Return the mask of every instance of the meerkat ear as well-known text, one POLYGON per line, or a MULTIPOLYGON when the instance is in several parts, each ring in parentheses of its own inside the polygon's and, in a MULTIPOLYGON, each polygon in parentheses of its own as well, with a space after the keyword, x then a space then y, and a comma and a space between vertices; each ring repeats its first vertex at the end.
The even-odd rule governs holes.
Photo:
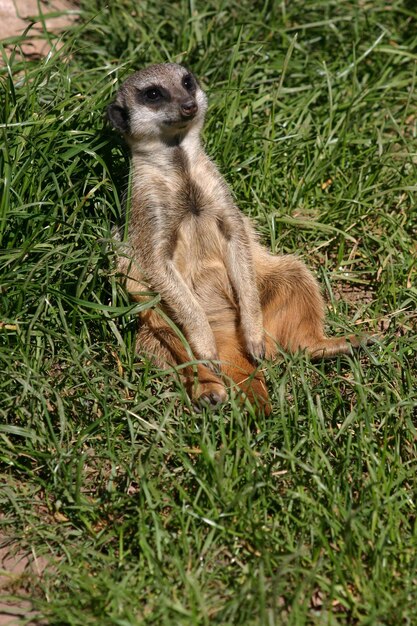
POLYGON ((127 108, 124 107, 114 102, 107 107, 107 116, 110 122, 114 128, 120 132, 125 133, 129 130, 129 117, 127 108))

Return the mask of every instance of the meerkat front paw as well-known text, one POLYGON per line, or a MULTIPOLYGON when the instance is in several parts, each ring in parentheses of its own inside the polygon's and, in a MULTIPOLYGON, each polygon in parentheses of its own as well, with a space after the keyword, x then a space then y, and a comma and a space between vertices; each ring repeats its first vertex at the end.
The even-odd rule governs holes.
POLYGON ((264 335, 260 338, 253 338, 247 339, 246 343, 246 347, 248 354, 252 361, 258 363, 265 359, 265 353, 266 349, 264 335))
POLYGON ((258 363, 264 359, 266 350, 264 329, 263 328, 263 322, 262 311, 260 310, 250 315, 245 315, 243 311, 241 313, 241 329, 243 334, 244 342, 246 348, 247 354, 254 363, 258 363))
POLYGON ((199 337, 189 340, 194 350, 197 357, 202 360, 206 362, 207 366, 214 372, 218 372, 220 369, 219 364, 218 366, 219 357, 216 345, 213 334, 212 337, 208 336, 201 333, 199 337))

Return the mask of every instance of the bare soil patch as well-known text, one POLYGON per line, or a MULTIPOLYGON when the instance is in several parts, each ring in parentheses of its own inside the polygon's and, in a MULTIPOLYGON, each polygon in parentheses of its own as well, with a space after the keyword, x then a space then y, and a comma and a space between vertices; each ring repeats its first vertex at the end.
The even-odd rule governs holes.
POLYGON ((40 626, 45 622, 40 621, 30 599, 31 589, 37 579, 38 581, 49 564, 45 557, 39 556, 33 551, 23 550, 11 539, 0 533, 0 626, 17 626, 23 623, 28 626, 40 626))
POLYGON ((39 2, 35 0, 0 0, 0 42, 6 40, 6 50, 10 50, 14 47, 14 43, 8 43, 9 39, 24 35, 26 29, 30 27, 27 33, 19 44, 23 55, 32 58, 38 58, 47 54, 50 49, 50 44, 45 34, 45 26, 48 31, 57 34, 67 27, 77 18, 77 4, 68 0, 43 0, 39 2))

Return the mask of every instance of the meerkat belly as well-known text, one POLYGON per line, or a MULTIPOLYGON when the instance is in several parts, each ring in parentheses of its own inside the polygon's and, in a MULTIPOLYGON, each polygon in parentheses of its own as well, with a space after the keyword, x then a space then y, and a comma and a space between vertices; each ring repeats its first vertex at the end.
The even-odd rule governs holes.
POLYGON ((233 318, 236 313, 236 306, 233 291, 224 261, 226 254, 225 250, 227 243, 218 227, 215 219, 209 217, 205 219, 201 217, 195 218, 193 216, 183 222, 178 232, 173 259, 176 268, 180 273, 186 283, 205 311, 210 321, 214 322, 219 316, 229 312, 233 318))

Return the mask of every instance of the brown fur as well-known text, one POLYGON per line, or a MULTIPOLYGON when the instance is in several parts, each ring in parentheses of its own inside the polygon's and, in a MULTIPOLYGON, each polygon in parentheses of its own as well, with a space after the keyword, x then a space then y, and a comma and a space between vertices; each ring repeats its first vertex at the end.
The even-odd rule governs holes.
POLYGON ((233 382, 251 402, 269 413, 270 407, 264 377, 256 364, 264 358, 273 359, 281 348, 292 353, 302 349, 314 358, 350 353, 360 342, 354 337, 327 338, 323 332, 324 306, 317 282, 303 263, 294 256, 273 256, 260 245, 250 223, 238 210, 222 177, 203 149, 199 138, 206 108, 206 98, 195 79, 184 67, 173 64, 162 64, 147 68, 131 76, 121 87, 114 103, 109 107, 108 114, 114 126, 123 133, 132 150, 133 188, 128 240, 120 257, 119 270, 126 275, 126 287, 134 299, 144 300, 143 290, 153 289, 161 294, 161 309, 148 309, 142 313, 137 341, 138 351, 149 354, 160 367, 177 366, 189 393, 195 402, 216 404, 228 398, 226 388, 233 382), (165 314, 174 321, 187 340, 192 351, 164 318, 165 314), (194 358, 205 362, 187 366, 194 358))

